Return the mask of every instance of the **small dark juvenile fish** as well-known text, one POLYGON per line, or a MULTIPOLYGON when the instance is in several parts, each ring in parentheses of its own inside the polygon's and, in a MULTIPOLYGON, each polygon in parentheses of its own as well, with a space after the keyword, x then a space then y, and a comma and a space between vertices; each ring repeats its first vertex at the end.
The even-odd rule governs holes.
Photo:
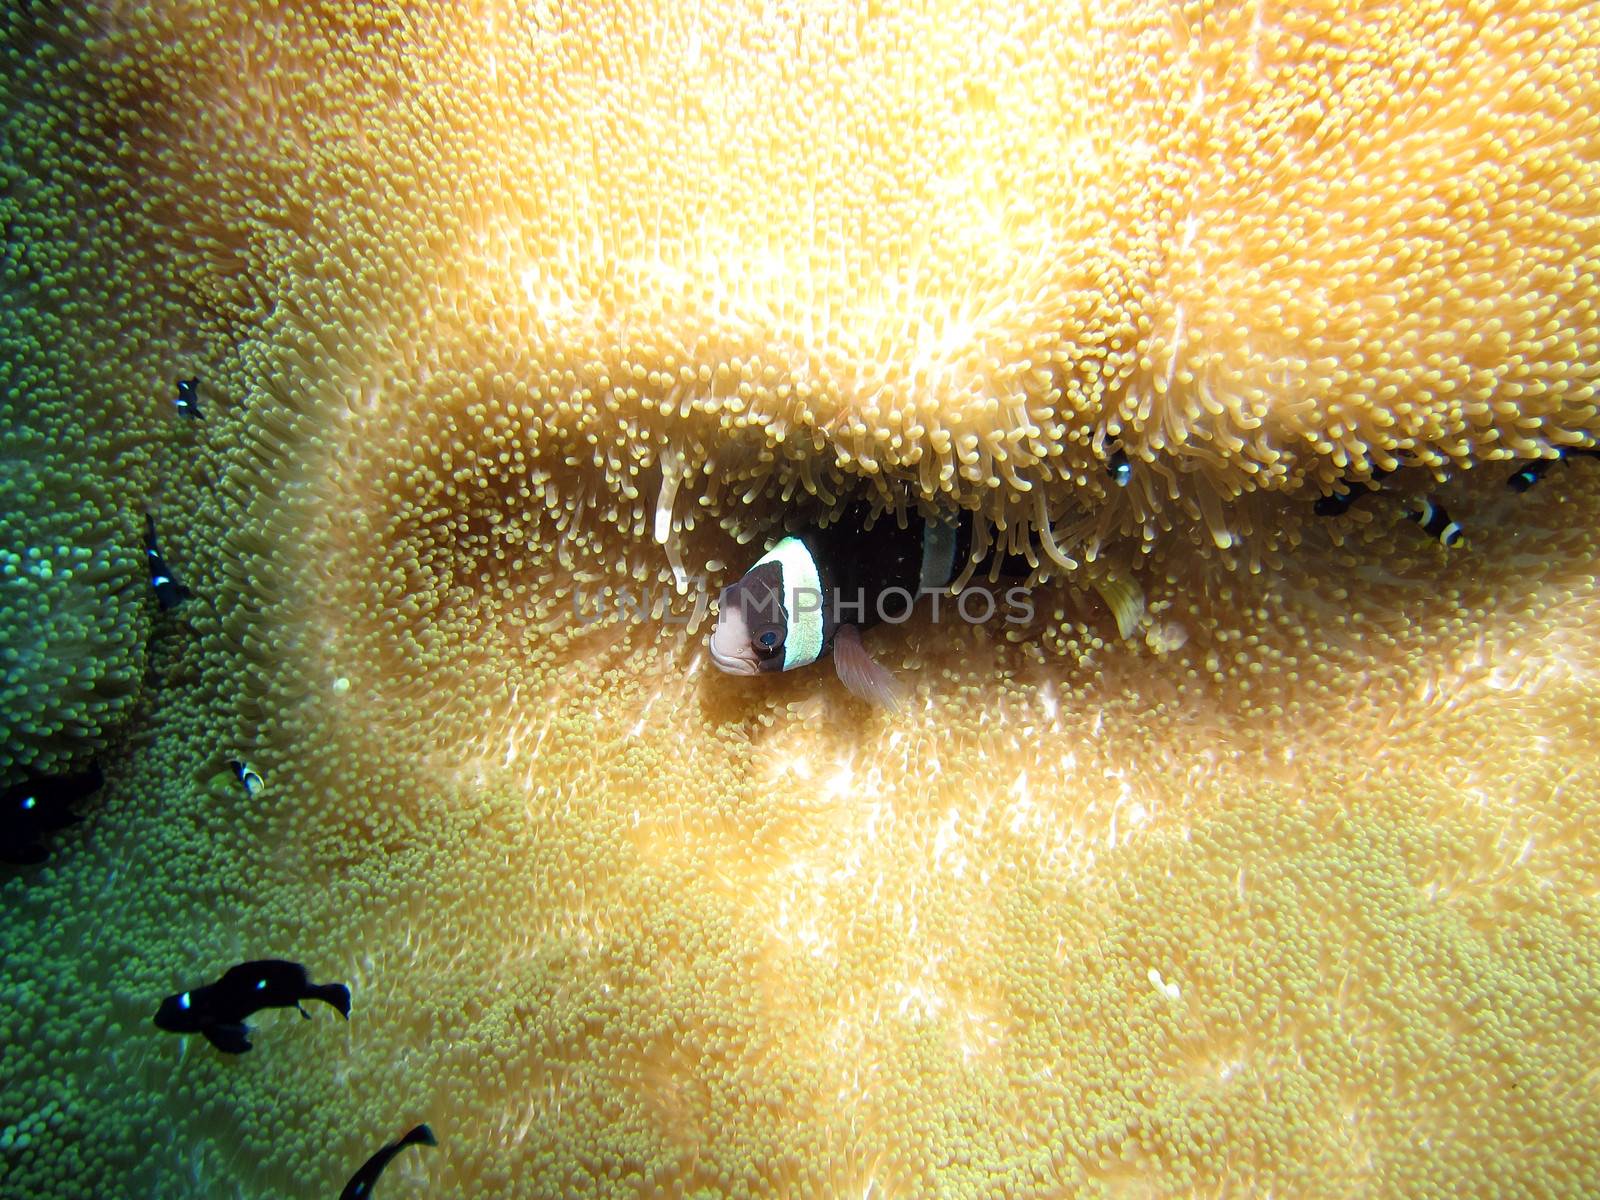
POLYGON ((1127 487, 1132 477, 1132 469, 1131 464, 1125 452, 1118 448, 1112 454, 1108 460, 1106 469, 1109 476, 1118 487, 1127 487))
POLYGON ((1525 463, 1510 475, 1505 483, 1507 487, 1517 493, 1524 493, 1536 484, 1558 460, 1541 458, 1525 463))
POLYGON ((1407 511, 1405 515, 1408 519, 1416 521, 1430 537, 1437 539, 1443 546, 1452 547, 1463 541, 1463 531, 1444 509, 1430 498, 1425 498, 1420 501, 1421 508, 1407 511))
POLYGON ((185 380, 181 379, 177 381, 177 395, 175 401, 179 415, 187 419, 204 419, 199 407, 198 388, 199 381, 197 377, 185 380))
POLYGON ((146 512, 146 532, 144 542, 151 584, 162 612, 172 611, 193 595, 188 588, 175 580, 170 569, 161 556, 158 548, 153 517, 146 512))
POLYGON ((228 765, 244 788, 249 797, 254 798, 264 785, 264 781, 261 775, 252 768, 249 763, 241 760, 230 760, 228 765))
POLYGON ((47 859, 44 837, 80 820, 72 806, 100 788, 105 780, 97 764, 85 772, 40 777, 13 785, 0 798, 0 861, 18 865, 34 865, 47 859))
POLYGON ((1368 480, 1342 478, 1336 485, 1340 490, 1318 498, 1313 505, 1315 515, 1325 517, 1341 516, 1358 500, 1381 490, 1381 481, 1391 475, 1392 471, 1374 468, 1368 480))
POLYGON ((1562 449, 1555 458, 1539 458, 1524 463, 1507 478, 1506 486, 1515 492, 1522 493, 1527 491, 1543 478, 1555 463, 1574 457, 1600 458, 1600 449, 1562 449))
POLYGON ((1369 494, 1372 489, 1363 488, 1359 491, 1351 490, 1333 493, 1319 497, 1312 506, 1315 515, 1325 517, 1342 516, 1355 501, 1369 494))
POLYGON ((202 1033, 217 1049, 229 1053, 242 1053, 251 1049, 245 1018, 266 1007, 295 1007, 306 1018, 310 1017, 300 1003, 311 998, 329 1004, 348 1020, 350 1008, 350 989, 340 983, 313 984, 305 967, 296 962, 269 959, 244 962, 227 970, 217 982, 169 996, 163 1000, 153 1019, 157 1027, 173 1033, 202 1033))
POLYGON ((340 1200, 364 1200, 372 1195, 372 1191, 378 1178, 390 1162, 401 1150, 410 1145, 437 1146, 436 1138, 428 1125, 420 1124, 410 1130, 397 1141, 386 1144, 366 1161, 351 1178, 340 1194, 340 1200))

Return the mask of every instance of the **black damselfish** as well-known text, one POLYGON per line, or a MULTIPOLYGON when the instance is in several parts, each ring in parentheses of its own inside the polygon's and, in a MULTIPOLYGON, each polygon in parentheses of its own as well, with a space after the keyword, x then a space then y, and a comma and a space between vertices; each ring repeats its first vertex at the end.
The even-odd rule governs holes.
POLYGON ((311 982, 305 966, 287 960, 254 960, 230 968, 217 982, 166 997, 152 1020, 160 1029, 177 1033, 200 1033, 222 1052, 243 1053, 251 1048, 244 1019, 261 1009, 271 1007, 296 1007, 304 1018, 309 1016, 300 1003, 311 998, 327 1003, 348 1020, 351 996, 347 986, 336 983, 319 985, 311 982))
POLYGON ((40 777, 8 787, 0 801, 0 861, 18 865, 33 865, 44 861, 47 856, 44 840, 46 836, 80 820, 72 806, 103 786, 104 776, 97 765, 84 772, 40 777))
POLYGON ((193 595, 189 589, 175 580, 171 570, 161 556, 158 548, 153 517, 146 512, 146 530, 144 542, 151 584, 162 612, 172 611, 193 595))
POLYGON ((1600 458, 1600 449, 1563 449, 1553 458, 1543 458, 1531 460, 1523 464, 1508 477, 1506 484, 1509 489, 1519 493, 1526 492, 1545 476, 1555 463, 1575 457, 1600 458))
POLYGON ((1513 491, 1520 493, 1527 491, 1544 476, 1557 459, 1537 459, 1524 464, 1511 474, 1506 481, 1506 486, 1513 491))
POLYGON ((1107 461, 1107 474, 1118 487, 1127 487, 1132 478, 1132 466, 1125 452, 1120 449, 1116 449, 1107 461))
POLYGON ((204 419, 200 410, 198 396, 198 378, 177 380, 177 394, 175 402, 180 416, 189 419, 204 419))
POLYGON ((1314 515, 1326 517, 1342 516, 1358 500, 1381 490, 1381 481, 1391 475, 1391 470, 1373 469, 1368 480, 1341 478, 1336 486, 1342 490, 1318 498, 1313 505, 1314 515))
POLYGON ((1370 494, 1371 489, 1363 488, 1358 491, 1353 490, 1334 493, 1317 498, 1313 506, 1315 515, 1325 517, 1342 516, 1356 500, 1370 494))
POLYGON ((437 1146, 437 1140, 427 1124, 418 1124, 396 1141, 385 1144, 381 1149, 373 1154, 351 1178, 340 1194, 340 1200, 363 1200, 372 1195, 372 1190, 378 1178, 393 1158, 405 1147, 411 1145, 437 1146))

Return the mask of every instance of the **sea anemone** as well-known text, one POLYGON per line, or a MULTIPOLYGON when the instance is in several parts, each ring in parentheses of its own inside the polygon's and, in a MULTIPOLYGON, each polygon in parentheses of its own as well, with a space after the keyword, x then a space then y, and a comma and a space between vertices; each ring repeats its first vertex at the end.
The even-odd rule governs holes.
POLYGON ((30 1195, 327 1195, 378 1145, 425 1118, 440 1146, 396 1162, 384 1193, 477 1196, 1571 1195, 1600 1191, 1592 1027, 1600 1009, 1600 698, 1599 469, 1576 456, 1518 495, 1495 462, 1587 445, 1596 435, 1600 17, 1592 6, 1052 6, 567 6, 493 3, 100 6, 6 19, 8 167, 8 417, 35 437, 81 440, 81 483, 37 492, 65 506, 91 493, 137 590, 137 508, 152 505, 195 599, 175 616, 119 611, 113 628, 152 647, 139 713, 117 707, 106 791, 44 869, 0 882, 11 918, 0 932, 0 1190, 30 1195), (863 711, 823 669, 741 680, 705 668, 706 601, 777 533, 865 497, 889 511, 971 511, 981 542, 1031 559, 1034 617, 1020 624, 920 620, 868 636, 915 697, 899 717, 863 711), (242 1059, 152 1028, 161 996, 270 954, 352 986, 351 1021, 263 1015, 242 1059), (1426 493, 1464 522, 1468 541, 1449 551, 1401 516, 1403 498, 1426 493), (1311 515, 1317 495, 1391 471, 1384 490, 1334 520, 1311 515), (173 413, 172 380, 201 378, 205 420, 173 413), (225 766, 243 756, 267 782, 251 796, 225 766))
POLYGON ((138 615, 137 558, 118 545, 123 523, 108 513, 93 479, 75 478, 66 465, 68 457, 40 443, 0 434, 0 713, 0 775, 12 779, 28 774, 46 774, 87 753, 106 747, 135 704, 142 657, 138 615))

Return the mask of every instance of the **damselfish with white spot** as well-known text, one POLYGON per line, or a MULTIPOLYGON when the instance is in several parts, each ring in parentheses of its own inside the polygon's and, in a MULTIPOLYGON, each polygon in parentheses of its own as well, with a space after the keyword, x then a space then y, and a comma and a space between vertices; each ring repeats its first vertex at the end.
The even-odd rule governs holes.
POLYGON ((8 787, 0 797, 0 861, 18 865, 35 865, 47 859, 44 837, 80 820, 72 806, 103 786, 104 776, 97 765, 84 772, 37 777, 8 787))
MULTIPOLYGON (((860 632, 885 620, 898 624, 923 595, 947 595, 949 586, 966 567, 972 548, 971 517, 965 513, 949 521, 927 520, 913 512, 901 519, 863 504, 852 507, 827 527, 815 527, 781 538, 737 581, 723 590, 709 648, 713 661, 722 671, 742 675, 791 670, 811 664, 831 652, 836 672, 846 688, 863 700, 894 710, 901 706, 901 687, 890 671, 874 661, 862 643, 860 632)), ((1005 557, 1001 565, 1005 575, 1027 574, 1027 566, 1019 558, 1005 557)))
POLYGON ((185 419, 194 420, 204 419, 200 409, 198 391, 199 378, 177 380, 177 393, 175 402, 179 415, 185 419))
POLYGON ((1526 492, 1548 473, 1549 469, 1558 462, 1570 460, 1577 457, 1600 458, 1600 450, 1563 448, 1558 451, 1556 457, 1533 459, 1519 466, 1507 479, 1506 486, 1511 490, 1519 493, 1526 492))
POLYGON ((162 612, 172 611, 191 597, 190 589, 175 580, 171 569, 160 555, 153 516, 147 512, 144 544, 151 585, 162 612))
POLYGON ((153 1019, 158 1028, 175 1033, 201 1033, 219 1050, 229 1053, 242 1053, 251 1049, 245 1018, 267 1007, 293 1007, 310 1019, 301 1002, 312 998, 329 1004, 348 1020, 350 1009, 350 991, 343 983, 313 984, 304 965, 286 960, 254 960, 231 967, 217 982, 172 995, 163 1000, 153 1019))
POLYGON ((1356 501, 1381 490, 1382 483, 1392 472, 1373 467, 1367 479, 1344 477, 1335 485, 1339 490, 1318 498, 1313 505, 1314 513, 1319 516, 1328 517, 1342 516, 1356 501))
POLYGON ((1125 452, 1119 448, 1114 450, 1107 462, 1107 474, 1118 487, 1127 487, 1132 479, 1133 475, 1131 462, 1125 452))

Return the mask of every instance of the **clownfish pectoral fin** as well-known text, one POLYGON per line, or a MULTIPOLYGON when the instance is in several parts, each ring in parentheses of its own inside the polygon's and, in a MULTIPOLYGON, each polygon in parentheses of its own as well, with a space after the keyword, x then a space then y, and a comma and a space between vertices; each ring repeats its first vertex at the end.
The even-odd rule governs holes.
POLYGON ((895 712, 901 711, 903 706, 903 690, 900 683, 889 670, 874 661, 863 645, 859 629, 855 625, 840 625, 833 639, 832 651, 835 668, 840 680, 851 693, 863 700, 895 712))

